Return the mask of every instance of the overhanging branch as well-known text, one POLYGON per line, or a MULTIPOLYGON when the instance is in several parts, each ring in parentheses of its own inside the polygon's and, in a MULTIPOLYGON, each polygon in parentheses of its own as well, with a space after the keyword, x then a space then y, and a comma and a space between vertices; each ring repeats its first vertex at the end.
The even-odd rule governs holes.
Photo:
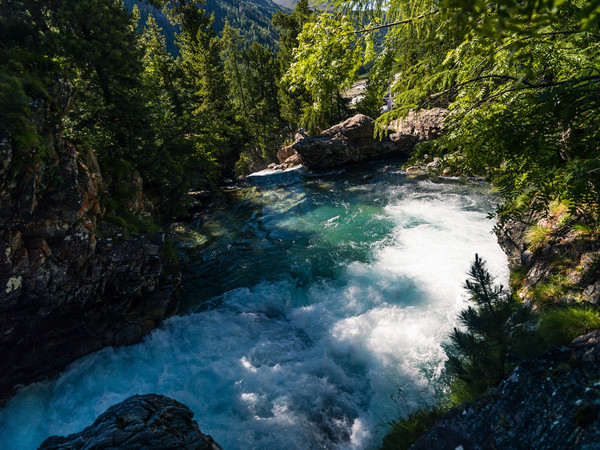
POLYGON ((381 29, 396 26, 410 23, 427 17, 436 14, 440 11, 438 10, 427 13, 417 16, 412 18, 394 22, 385 24, 382 24, 359 30, 353 32, 357 34, 369 33, 381 29))

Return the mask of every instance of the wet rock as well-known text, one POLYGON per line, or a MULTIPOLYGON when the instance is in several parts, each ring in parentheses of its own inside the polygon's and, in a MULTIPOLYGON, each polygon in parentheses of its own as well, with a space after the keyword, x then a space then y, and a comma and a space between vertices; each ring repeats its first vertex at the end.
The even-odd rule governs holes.
POLYGON ((406 172, 409 174, 414 175, 426 175, 427 172, 422 168, 419 166, 410 166, 406 168, 406 172))
POLYGON ((365 115, 357 115, 327 130, 323 134, 316 136, 309 136, 293 144, 290 148, 297 152, 306 166, 313 170, 325 170, 352 162, 356 162, 374 157, 393 153, 398 147, 388 138, 381 141, 373 139, 374 121, 365 115))
POLYGON ((131 448, 142 449, 171 449, 222 450, 221 446, 214 442, 211 437, 203 434, 194 420, 192 411, 183 404, 164 396, 153 394, 149 394, 141 396, 136 395, 110 408, 96 419, 94 423, 81 432, 64 437, 53 436, 44 441, 40 448, 48 450, 71 449, 97 449, 131 448))

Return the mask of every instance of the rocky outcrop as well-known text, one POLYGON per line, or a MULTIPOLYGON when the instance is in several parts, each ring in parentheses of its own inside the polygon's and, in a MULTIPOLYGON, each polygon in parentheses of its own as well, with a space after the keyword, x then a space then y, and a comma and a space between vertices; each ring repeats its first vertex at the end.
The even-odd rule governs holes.
POLYGON ((531 207, 522 216, 504 221, 497 231, 498 241, 508 257, 511 268, 524 274, 518 285, 513 287, 520 298, 526 301, 543 292, 543 285, 550 282, 560 285, 560 290, 552 292, 553 296, 552 301, 565 303, 583 301, 600 305, 600 239, 592 232, 586 232, 584 227, 577 227, 578 220, 570 215, 566 208, 554 207, 546 214, 531 207))
MULTIPOLYGON (((164 255, 165 245, 163 233, 156 233, 150 236, 125 236, 121 228, 102 220, 105 212, 101 199, 105 192, 103 179, 93 154, 81 151, 61 138, 60 120, 70 101, 70 87, 58 79, 51 94, 57 104, 50 105, 41 101, 33 101, 32 122, 40 133, 48 137, 48 147, 42 156, 20 155, 23 168, 17 171, 17 153, 8 131, 0 131, 0 261, 0 400, 9 397, 17 385, 30 383, 58 372, 75 359, 105 346, 128 344, 138 341, 163 319, 176 311, 177 304, 172 295, 179 282, 179 273, 164 255)), ((131 208, 140 208, 141 197, 137 195, 131 208)))
POLYGON ((375 122, 367 116, 360 114, 330 128, 317 136, 301 136, 291 145, 282 149, 277 153, 280 164, 277 168, 285 168, 301 163, 313 170, 325 170, 351 163, 383 156, 408 154, 419 141, 436 138, 441 133, 443 121, 447 114, 446 110, 438 108, 434 110, 423 111, 416 113, 411 111, 407 118, 392 123, 387 134, 381 140, 374 137, 375 122))
POLYGON ((464 405, 461 409, 448 414, 432 429, 418 440, 411 448, 418 450, 438 449, 442 450, 469 449, 564 449, 569 448, 596 449, 600 439, 600 331, 576 338, 571 345, 555 351, 539 359, 523 363, 512 372, 511 376, 498 387, 473 403, 464 405))
POLYGON ((92 425, 81 432, 64 437, 50 437, 41 445, 40 449, 54 450, 65 449, 96 449, 132 448, 141 449, 183 449, 206 450, 223 450, 210 436, 203 434, 194 420, 192 411, 182 404, 164 396, 152 394, 142 396, 136 395, 112 407, 98 417, 92 425))
MULTIPOLYGON (((571 448, 584 449, 596 449, 600 439, 600 330, 576 338, 570 345, 555 350, 535 360, 522 363, 499 387, 492 389, 472 403, 464 405, 460 410, 449 413, 432 429, 414 444, 413 449, 486 449, 490 448, 539 449, 571 448)), ((566 207, 553 203, 547 212, 534 202, 521 216, 503 220, 496 230, 498 241, 508 257, 513 274, 521 274, 518 283, 511 288, 526 302, 535 300, 534 307, 547 302, 600 304, 600 241, 595 230, 581 225, 582 217, 573 217, 566 207)))
POLYGON ((440 136, 443 131, 443 124, 445 119, 448 114, 448 110, 441 108, 431 108, 433 109, 415 111, 411 109, 406 117, 390 122, 389 129, 392 133, 390 137, 393 141, 403 136, 414 136, 419 141, 431 140, 440 136))

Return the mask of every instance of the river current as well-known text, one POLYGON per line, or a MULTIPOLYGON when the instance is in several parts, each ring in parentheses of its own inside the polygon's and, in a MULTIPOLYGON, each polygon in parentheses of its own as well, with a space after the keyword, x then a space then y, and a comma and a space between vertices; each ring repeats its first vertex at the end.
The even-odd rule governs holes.
POLYGON ((485 184, 438 183, 413 179, 395 168, 374 164, 325 175, 310 175, 301 169, 275 174, 256 174, 240 187, 226 191, 220 208, 179 229, 179 248, 184 267, 185 313, 168 320, 141 343, 130 347, 107 348, 72 363, 58 378, 26 387, 0 411, 0 449, 35 449, 47 436, 79 432, 112 405, 136 394, 153 393, 165 394, 191 407, 203 433, 210 435, 226 449, 358 449, 375 447, 387 430, 385 423, 436 397, 442 388, 439 378, 445 358, 442 346, 467 302, 462 286, 475 253, 487 260, 490 271, 502 282, 507 278, 507 260, 491 232, 494 222, 488 218, 496 203, 485 184))

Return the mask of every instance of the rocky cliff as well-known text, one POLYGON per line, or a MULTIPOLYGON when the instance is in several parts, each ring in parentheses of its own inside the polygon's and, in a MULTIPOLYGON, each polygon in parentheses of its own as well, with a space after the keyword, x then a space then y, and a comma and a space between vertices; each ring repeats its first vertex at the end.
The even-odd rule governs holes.
POLYGON ((596 231, 581 221, 582 217, 572 216, 565 206, 556 205, 547 213, 542 213, 533 208, 528 209, 522 216, 506 220, 497 231, 498 241, 508 257, 511 268, 514 272, 521 274, 513 288, 522 300, 529 301, 536 297, 538 300, 565 303, 580 302, 588 302, 596 305, 600 305, 600 240, 596 231))
POLYGON ((39 449, 98 449, 128 448, 145 449, 183 449, 206 450, 222 450, 222 447, 215 443, 211 437, 203 434, 193 419, 193 413, 185 406, 169 398, 154 394, 139 396, 134 396, 110 408, 100 416, 96 420, 91 426, 79 433, 64 437, 55 436, 47 439, 39 449))
MULTIPOLYGON (((20 154, 9 132, 0 127, 0 287, 0 400, 9 397, 18 385, 27 384, 58 372, 75 359, 106 346, 129 344, 138 341, 163 319, 177 310, 177 304, 172 295, 179 282, 179 274, 164 255, 164 234, 126 237, 121 228, 103 221, 105 211, 102 200, 105 190, 103 178, 93 153, 81 151, 61 137, 61 119, 67 110, 71 96, 71 87, 65 81, 57 80, 50 95, 54 102, 33 100, 31 121, 41 135, 47 136, 49 145, 42 156, 34 151, 27 155, 20 154)), ((140 194, 131 208, 140 207, 140 194)))

